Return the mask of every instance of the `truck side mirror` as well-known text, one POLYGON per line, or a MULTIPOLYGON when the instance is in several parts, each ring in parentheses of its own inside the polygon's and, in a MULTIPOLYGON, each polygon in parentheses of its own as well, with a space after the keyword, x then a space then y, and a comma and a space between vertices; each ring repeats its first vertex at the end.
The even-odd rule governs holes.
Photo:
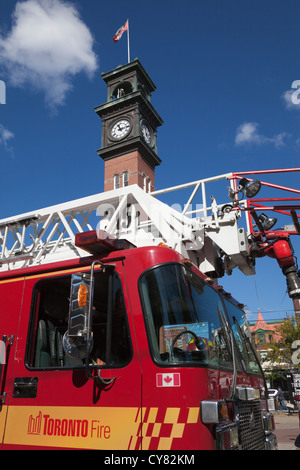
POLYGON ((78 273, 72 275, 71 284, 70 301, 68 327, 68 331, 64 334, 63 341, 63 347, 66 354, 72 358, 77 359, 85 359, 85 369, 87 377, 95 380, 99 383, 106 385, 112 384, 116 378, 108 379, 102 379, 99 368, 98 373, 95 377, 89 370, 89 358, 93 345, 92 320, 93 295, 94 287, 94 273, 96 265, 100 265, 102 271, 109 270, 108 302, 107 323, 107 340, 108 344, 107 349, 108 353, 106 357, 110 357, 112 320, 112 307, 113 271, 116 265, 105 265, 98 261, 93 261, 90 273, 78 273))
POLYGON ((92 346, 92 335, 91 314, 92 298, 91 273, 78 273, 72 275, 71 285, 68 329, 63 338, 63 347, 67 355, 75 359, 82 359, 87 358, 92 346))

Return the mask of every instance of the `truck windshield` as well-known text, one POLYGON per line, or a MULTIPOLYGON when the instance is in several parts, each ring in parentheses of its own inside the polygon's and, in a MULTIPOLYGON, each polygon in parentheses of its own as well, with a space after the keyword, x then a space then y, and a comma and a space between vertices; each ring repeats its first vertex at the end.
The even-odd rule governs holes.
POLYGON ((232 361, 230 345, 227 334, 226 320, 221 299, 218 294, 199 277, 183 266, 178 264, 167 264, 152 269, 144 274, 141 280, 140 286, 146 321, 151 348, 155 361, 165 364, 187 363, 220 367, 232 367, 232 361))
POLYGON ((250 373, 260 373, 260 368, 254 350, 255 347, 252 342, 251 335, 246 317, 245 312, 241 310, 229 301, 225 299, 225 304, 229 319, 231 323, 233 332, 235 339, 241 358, 243 362, 243 366, 246 371, 250 373))

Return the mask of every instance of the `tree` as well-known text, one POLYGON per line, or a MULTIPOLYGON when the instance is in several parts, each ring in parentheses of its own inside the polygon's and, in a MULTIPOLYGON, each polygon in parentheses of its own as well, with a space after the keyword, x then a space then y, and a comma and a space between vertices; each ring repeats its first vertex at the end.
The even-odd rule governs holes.
POLYGON ((293 356, 294 349, 292 349, 292 344, 300 340, 300 322, 298 325, 295 316, 288 316, 276 329, 276 333, 280 339, 276 343, 274 342, 270 343, 268 353, 266 357, 265 356, 265 361, 271 361, 272 363, 279 364, 283 365, 283 362, 289 368, 295 367, 295 353, 293 356))

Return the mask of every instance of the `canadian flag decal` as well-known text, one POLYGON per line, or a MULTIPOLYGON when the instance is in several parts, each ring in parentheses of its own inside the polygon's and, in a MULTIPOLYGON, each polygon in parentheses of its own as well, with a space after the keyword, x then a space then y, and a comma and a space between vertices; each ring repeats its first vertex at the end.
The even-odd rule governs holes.
POLYGON ((180 377, 180 373, 160 373, 156 374, 156 386, 159 387, 180 387, 181 385, 180 377))

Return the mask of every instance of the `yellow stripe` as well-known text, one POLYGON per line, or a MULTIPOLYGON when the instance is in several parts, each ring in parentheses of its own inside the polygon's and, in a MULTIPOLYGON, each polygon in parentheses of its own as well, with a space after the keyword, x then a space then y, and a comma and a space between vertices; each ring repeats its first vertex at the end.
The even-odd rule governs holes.
MULTIPOLYGON (((72 448, 114 450, 112 449, 125 450, 129 449, 133 450, 141 447, 140 434, 142 413, 140 407, 68 407, 50 406, 40 407, 12 406, 8 408, 3 406, 0 412, 0 439, 2 438, 7 409, 8 410, 4 440, 4 444, 12 445, 39 446, 62 448, 72 448)), ((174 438, 182 439, 186 428, 189 424, 196 424, 199 419, 199 407, 190 407, 186 422, 179 422, 180 408, 165 408, 162 422, 157 421, 159 408, 150 407, 147 420, 143 425, 143 433, 142 448, 146 449, 156 444, 158 450, 166 450, 171 449, 174 438), (159 436, 164 424, 172 425, 169 437, 159 436)), ((143 414, 148 411, 145 407, 143 414)))

